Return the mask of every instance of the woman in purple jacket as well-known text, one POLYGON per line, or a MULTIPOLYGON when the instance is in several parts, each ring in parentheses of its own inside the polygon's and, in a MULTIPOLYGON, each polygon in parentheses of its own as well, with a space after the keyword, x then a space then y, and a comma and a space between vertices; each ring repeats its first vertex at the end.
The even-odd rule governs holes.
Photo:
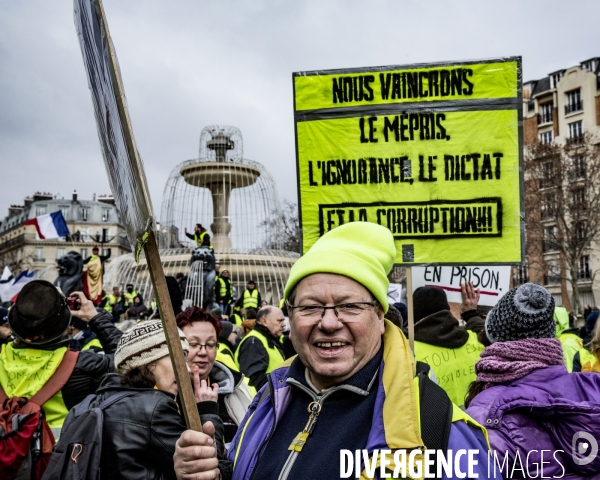
POLYGON ((600 438, 600 375, 593 373, 568 373, 564 365, 561 344, 555 337, 554 300, 547 290, 536 284, 528 283, 509 291, 489 313, 485 325, 485 332, 491 345, 485 348, 475 368, 478 379, 470 385, 465 403, 468 414, 487 428, 494 459, 505 478, 531 478, 600 479, 600 456, 597 451, 600 438))

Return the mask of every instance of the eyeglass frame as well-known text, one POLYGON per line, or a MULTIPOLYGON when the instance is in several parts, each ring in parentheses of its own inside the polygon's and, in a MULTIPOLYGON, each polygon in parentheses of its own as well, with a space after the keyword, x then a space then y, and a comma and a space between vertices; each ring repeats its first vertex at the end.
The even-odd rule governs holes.
MULTIPOLYGON (((199 343, 193 346, 188 341, 188 344, 190 348, 190 350, 195 349, 193 350, 198 349, 200 353, 201 352, 203 347, 207 354, 209 353, 208 344, 199 344, 199 343)), ((218 348, 219 343, 217 342, 211 347, 211 351, 213 351, 212 349, 213 347, 215 352, 218 348)))
POLYGON ((348 302, 334 305, 330 306, 312 305, 292 305, 288 302, 285 303, 289 311, 293 314, 295 309, 305 307, 317 307, 322 309, 322 312, 319 319, 323 320, 326 310, 333 310, 334 313, 337 319, 340 320, 339 311, 338 313, 337 308, 347 305, 368 305, 375 308, 379 306, 379 303, 377 299, 374 299, 370 302, 348 302))

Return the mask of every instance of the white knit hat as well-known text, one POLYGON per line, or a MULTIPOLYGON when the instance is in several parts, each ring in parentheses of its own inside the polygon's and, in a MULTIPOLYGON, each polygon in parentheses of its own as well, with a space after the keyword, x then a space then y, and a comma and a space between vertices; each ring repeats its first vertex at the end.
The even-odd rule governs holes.
MULTIPOLYGON (((149 320, 138 323, 128 332, 121 337, 118 344, 114 359, 116 368, 123 373, 132 369, 144 366, 169 355, 167 343, 161 320, 149 320)), ((189 344, 183 332, 178 328, 179 335, 184 353, 189 354, 189 344)))

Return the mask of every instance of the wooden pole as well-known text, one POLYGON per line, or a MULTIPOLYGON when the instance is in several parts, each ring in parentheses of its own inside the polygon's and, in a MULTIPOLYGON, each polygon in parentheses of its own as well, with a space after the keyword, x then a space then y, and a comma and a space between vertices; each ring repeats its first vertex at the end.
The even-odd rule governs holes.
POLYGON ((414 354, 414 322, 413 299, 412 274, 412 267, 406 267, 406 274, 407 296, 408 323, 409 345, 414 354))
POLYGON ((160 314, 176 379, 184 415, 188 429, 202 432, 202 427, 190 378, 187 365, 187 359, 183 351, 177 328, 176 321, 163 269, 159 254, 154 231, 150 230, 148 241, 144 245, 146 259, 160 314))

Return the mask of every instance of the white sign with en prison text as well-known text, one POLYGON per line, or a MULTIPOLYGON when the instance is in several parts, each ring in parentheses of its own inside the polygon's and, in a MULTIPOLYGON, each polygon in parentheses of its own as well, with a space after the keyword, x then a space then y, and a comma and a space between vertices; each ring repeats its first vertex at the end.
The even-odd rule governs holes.
POLYGON ((412 267, 413 291, 420 287, 427 286, 436 286, 446 291, 449 302, 461 303, 461 284, 467 282, 473 283, 474 287, 480 289, 479 305, 494 306, 503 295, 509 290, 511 266, 428 266, 426 267, 412 267))

